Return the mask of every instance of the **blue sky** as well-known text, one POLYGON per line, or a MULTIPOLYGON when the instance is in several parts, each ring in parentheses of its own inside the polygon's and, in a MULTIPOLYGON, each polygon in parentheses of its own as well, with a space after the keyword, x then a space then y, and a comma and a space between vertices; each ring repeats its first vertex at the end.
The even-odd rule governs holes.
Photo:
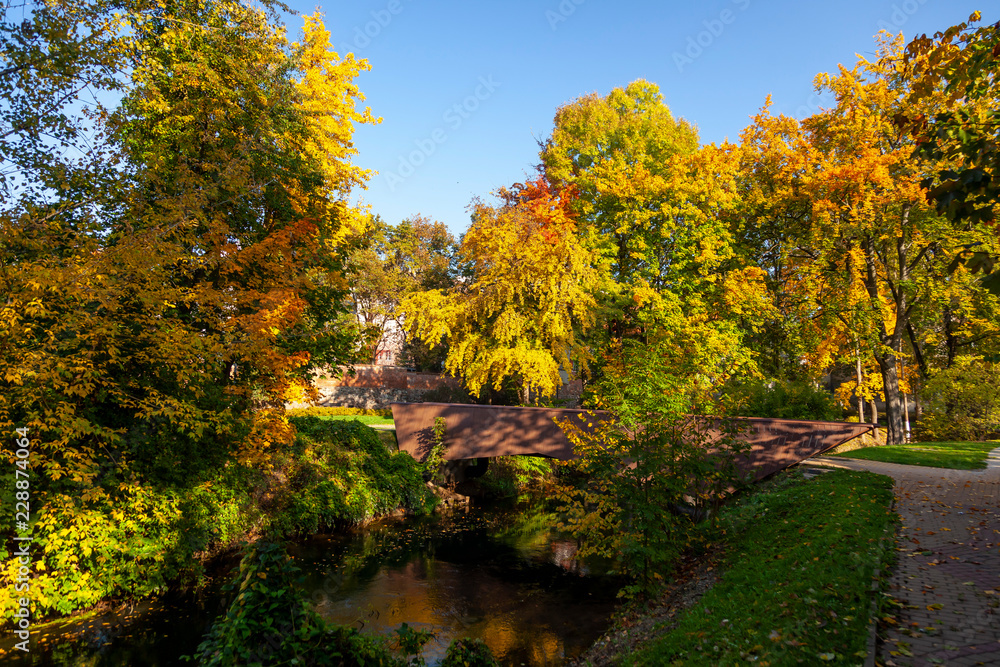
MULTIPOLYGON (((882 28, 907 36, 938 31, 967 19, 972 10, 982 10, 985 24, 1000 19, 995 4, 957 0, 856 0, 818 1, 712 0, 707 2, 575 0, 397 0, 329 1, 322 5, 291 2, 301 14, 322 10, 335 49, 368 59, 373 69, 356 80, 381 124, 356 129, 357 164, 377 171, 359 197, 390 224, 417 213, 445 222, 456 235, 468 228, 467 206, 474 196, 486 198, 498 187, 522 180, 537 162, 538 142, 549 136, 556 108, 592 91, 602 94, 640 78, 658 84, 672 113, 697 125, 702 144, 736 139, 770 93, 775 111, 803 118, 824 104, 811 85, 816 74, 855 64, 857 54, 871 56, 875 49, 874 35, 882 28)), ((288 20, 293 35, 301 26, 300 18, 288 20)))

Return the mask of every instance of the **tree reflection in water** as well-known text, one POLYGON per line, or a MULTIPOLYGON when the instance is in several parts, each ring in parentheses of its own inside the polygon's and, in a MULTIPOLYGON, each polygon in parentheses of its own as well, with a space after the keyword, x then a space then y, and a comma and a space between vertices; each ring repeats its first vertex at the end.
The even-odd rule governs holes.
POLYGON ((600 574, 600 564, 578 562, 575 541, 554 530, 559 518, 540 503, 521 503, 515 506, 478 508, 468 514, 379 523, 347 537, 316 538, 294 550, 300 566, 310 573, 306 583, 321 614, 331 620, 387 635, 404 623, 437 634, 423 654, 431 664, 442 657, 451 639, 464 636, 483 638, 503 664, 554 665, 580 654, 606 629, 620 582, 600 574))

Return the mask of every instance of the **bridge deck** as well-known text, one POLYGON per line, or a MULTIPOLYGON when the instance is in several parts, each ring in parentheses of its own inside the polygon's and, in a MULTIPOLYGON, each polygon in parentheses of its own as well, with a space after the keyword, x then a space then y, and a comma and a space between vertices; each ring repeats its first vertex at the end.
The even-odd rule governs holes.
MULTIPOLYGON (((445 418, 447 450, 443 458, 453 460, 510 455, 534 455, 566 460, 575 458, 572 445, 553 420, 569 418, 584 426, 608 415, 580 410, 435 403, 392 403, 392 409, 399 448, 420 461, 426 457, 433 444, 432 428, 437 417, 445 418)), ((759 479, 875 429, 872 424, 755 418, 738 418, 749 426, 742 437, 751 445, 750 455, 739 463, 744 470, 752 470, 759 479)))

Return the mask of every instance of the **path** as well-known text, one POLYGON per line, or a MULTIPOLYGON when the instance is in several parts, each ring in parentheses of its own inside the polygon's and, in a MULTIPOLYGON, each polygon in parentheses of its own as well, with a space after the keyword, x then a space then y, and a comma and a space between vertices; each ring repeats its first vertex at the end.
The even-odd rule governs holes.
POLYGON ((879 663, 888 667, 1000 665, 1000 482, 1000 447, 991 453, 987 470, 964 471, 828 457, 811 458, 807 463, 875 472, 895 478, 896 509, 902 519, 897 549, 899 561, 890 583, 890 593, 905 605, 897 614, 898 622, 878 648, 879 663))

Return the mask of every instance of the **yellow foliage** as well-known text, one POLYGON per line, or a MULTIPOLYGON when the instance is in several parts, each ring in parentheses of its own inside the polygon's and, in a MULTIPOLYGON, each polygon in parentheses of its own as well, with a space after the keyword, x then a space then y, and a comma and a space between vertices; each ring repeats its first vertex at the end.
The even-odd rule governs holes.
POLYGON ((448 294, 436 290, 413 294, 402 303, 406 328, 411 334, 433 345, 446 339, 449 347, 445 363, 446 371, 462 377, 470 391, 476 395, 487 384, 499 390, 506 379, 512 379, 529 391, 551 397, 562 384, 561 370, 571 377, 588 366, 589 352, 577 336, 593 324, 595 302, 591 294, 597 280, 591 256, 579 242, 565 203, 539 182, 497 193, 508 202, 498 208, 479 203, 475 208, 474 223, 462 240, 461 256, 474 270, 474 281, 448 294))

